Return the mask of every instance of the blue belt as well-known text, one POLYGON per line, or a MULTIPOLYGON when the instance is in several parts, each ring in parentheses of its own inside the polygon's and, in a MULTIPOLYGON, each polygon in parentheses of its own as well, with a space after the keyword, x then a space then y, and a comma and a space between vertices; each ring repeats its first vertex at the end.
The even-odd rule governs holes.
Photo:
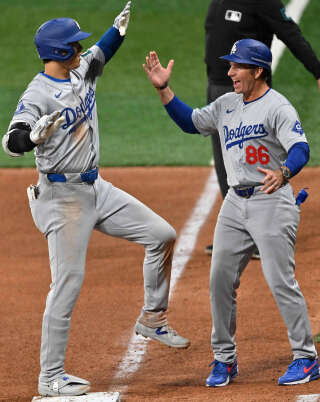
POLYGON ((253 186, 251 187, 245 188, 243 189, 233 188, 235 192, 238 196, 246 198, 250 198, 253 195, 255 187, 253 186))
POLYGON ((50 182, 68 182, 66 181, 75 182, 85 182, 89 184, 93 184, 97 178, 98 176, 98 168, 94 168, 86 172, 78 174, 77 173, 63 174, 51 173, 47 174, 47 177, 50 182))

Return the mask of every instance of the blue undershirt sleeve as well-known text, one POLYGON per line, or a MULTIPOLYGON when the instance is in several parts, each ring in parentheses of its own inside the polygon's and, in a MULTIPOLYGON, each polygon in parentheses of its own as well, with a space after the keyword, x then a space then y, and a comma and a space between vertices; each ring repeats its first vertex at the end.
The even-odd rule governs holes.
POLYGON ((180 100, 178 97, 174 96, 174 97, 165 107, 168 113, 171 118, 184 132, 189 133, 199 133, 199 132, 194 125, 191 117, 193 110, 192 108, 180 100))
POLYGON ((119 32, 116 28, 112 26, 112 27, 107 30, 101 38, 96 44, 104 52, 105 58, 105 64, 111 59, 118 49, 122 43, 124 39, 124 36, 121 36, 119 32))
POLYGON ((298 142, 291 147, 288 153, 288 156, 284 165, 288 167, 289 168, 292 175, 293 176, 297 174, 307 163, 309 159, 310 150, 309 145, 305 142, 298 142))

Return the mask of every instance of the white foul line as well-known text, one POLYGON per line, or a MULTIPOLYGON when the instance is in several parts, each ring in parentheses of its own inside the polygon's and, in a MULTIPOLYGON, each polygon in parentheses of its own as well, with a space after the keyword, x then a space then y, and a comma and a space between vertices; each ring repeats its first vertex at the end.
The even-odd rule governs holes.
MULTIPOLYGON (((200 229, 205 222, 214 204, 219 191, 215 169, 212 169, 211 173, 207 181, 204 189, 192 212, 190 217, 183 228, 177 241, 173 258, 169 298, 170 299, 174 291, 175 287, 187 264, 193 252, 200 229)), ((136 335, 134 329, 127 350, 127 351, 118 366, 114 379, 114 383, 127 378, 138 370, 145 356, 148 340, 136 335)), ((117 392, 126 393, 127 385, 123 386, 115 385, 117 392)))

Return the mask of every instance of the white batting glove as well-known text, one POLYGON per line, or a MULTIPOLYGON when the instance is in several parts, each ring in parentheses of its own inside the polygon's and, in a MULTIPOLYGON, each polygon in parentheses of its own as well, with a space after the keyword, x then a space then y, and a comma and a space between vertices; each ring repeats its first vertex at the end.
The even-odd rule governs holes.
POLYGON ((130 13, 131 1, 128 1, 125 7, 121 13, 115 18, 113 26, 117 29, 119 30, 121 36, 124 36, 126 33, 127 28, 129 23, 130 15, 130 13))
POLYGON ((33 143, 38 144, 42 143, 54 133, 65 121, 65 117, 63 116, 59 117, 61 111, 55 111, 49 115, 45 115, 40 118, 35 125, 33 129, 30 133, 30 139, 33 143))

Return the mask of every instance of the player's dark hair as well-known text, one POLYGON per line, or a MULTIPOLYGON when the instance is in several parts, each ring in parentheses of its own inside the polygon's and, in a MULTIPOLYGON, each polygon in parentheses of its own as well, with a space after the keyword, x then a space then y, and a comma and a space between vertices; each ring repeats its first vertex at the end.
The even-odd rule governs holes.
POLYGON ((270 82, 271 80, 271 71, 264 68, 263 69, 263 70, 260 76, 260 78, 266 80, 264 81, 270 82))
MULTIPOLYGON (((259 78, 264 80, 269 84, 271 81, 271 71, 262 67, 263 69, 262 73, 260 74, 259 78)), ((246 67, 252 70, 252 73, 255 68, 260 68, 260 66, 256 66, 250 65, 248 64, 247 66, 249 67, 246 67)))

